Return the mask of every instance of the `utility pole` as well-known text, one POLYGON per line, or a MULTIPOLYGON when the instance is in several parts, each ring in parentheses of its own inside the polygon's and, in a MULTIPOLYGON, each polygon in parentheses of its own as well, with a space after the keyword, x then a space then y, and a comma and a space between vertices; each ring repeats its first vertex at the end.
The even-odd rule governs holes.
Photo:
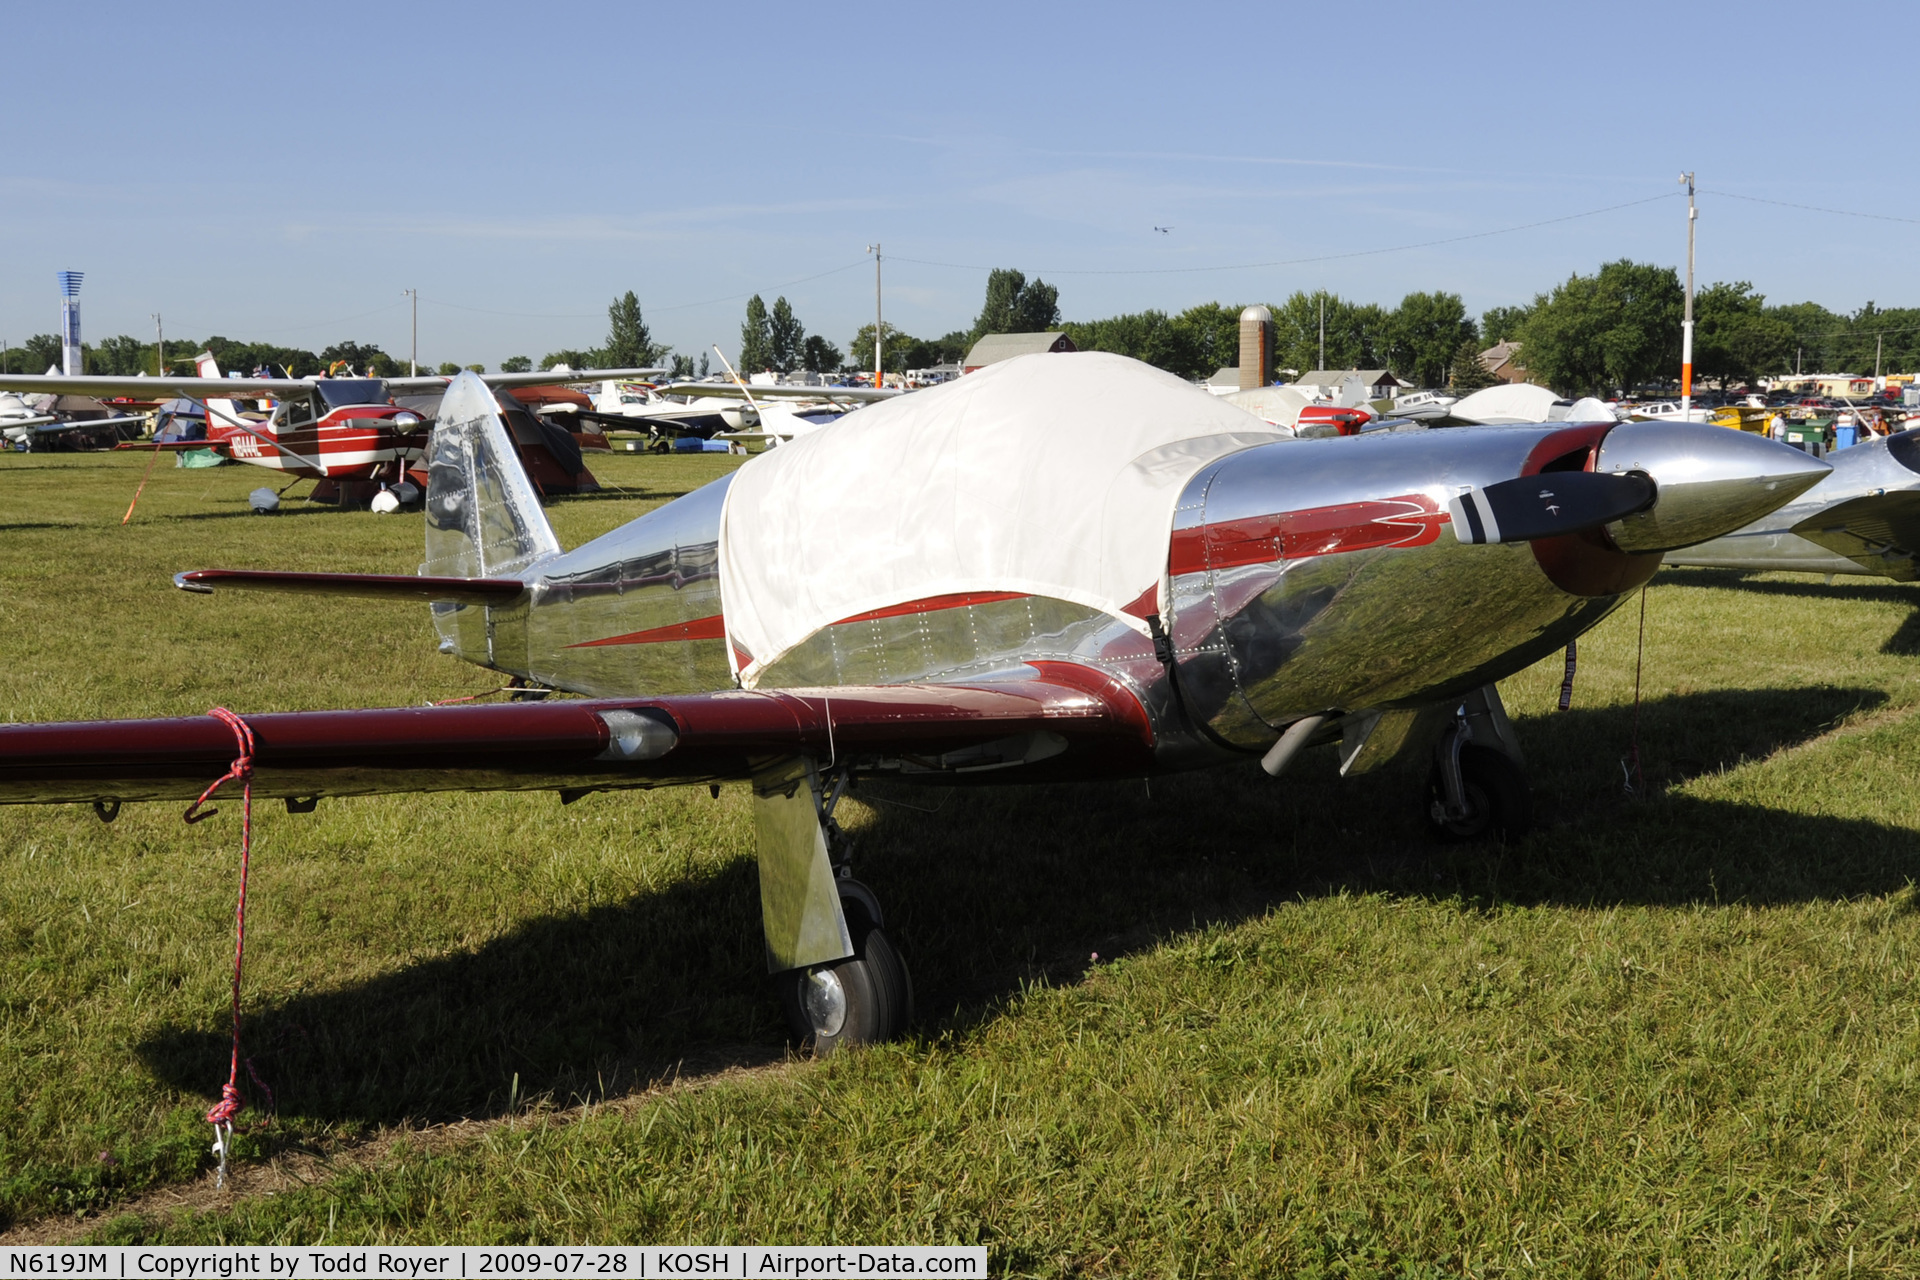
POLYGON ((1319 299, 1319 362, 1318 367, 1322 370, 1326 370, 1325 341, 1325 296, 1323 290, 1319 299))
POLYGON ((1680 181, 1687 186, 1688 206, 1688 239, 1687 262, 1681 381, 1681 422, 1689 421, 1693 367, 1695 239, 1697 212, 1694 199, 1695 195, 1694 173, 1689 171, 1681 175, 1680 181))
POLYGON ((417 318, 418 296, 417 288, 404 289, 402 293, 409 297, 411 302, 410 376, 417 376, 417 318))
POLYGON ((164 340, 161 313, 151 313, 156 327, 156 373, 162 377, 166 376, 166 364, 164 356, 164 340))
POLYGON ((883 331, 881 297, 881 245, 877 242, 865 247, 874 255, 876 272, 875 281, 876 297, 875 350, 875 365, 874 386, 876 390, 883 386, 883 331))
POLYGON ((1876 390, 1884 389, 1884 385, 1881 381, 1883 333, 1876 333, 1876 359, 1875 370, 1876 390))

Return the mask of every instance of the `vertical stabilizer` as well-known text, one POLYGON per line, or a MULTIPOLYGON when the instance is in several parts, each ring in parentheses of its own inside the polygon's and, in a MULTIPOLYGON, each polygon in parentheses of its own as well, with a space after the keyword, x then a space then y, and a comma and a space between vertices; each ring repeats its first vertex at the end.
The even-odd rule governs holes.
MULTIPOLYGON (((208 426, 210 430, 225 427, 231 427, 241 421, 239 406, 230 398, 219 398, 207 397, 204 401, 208 409, 208 426)), ((216 379, 224 377, 215 358, 209 351, 203 351, 195 357, 196 373, 201 378, 216 379)))
POLYGON ((493 393, 477 375, 463 372, 452 380, 441 403, 429 446, 429 482, 426 503, 426 559, 421 572, 432 576, 467 577, 514 576, 535 562, 557 555, 561 549, 498 413, 493 393))

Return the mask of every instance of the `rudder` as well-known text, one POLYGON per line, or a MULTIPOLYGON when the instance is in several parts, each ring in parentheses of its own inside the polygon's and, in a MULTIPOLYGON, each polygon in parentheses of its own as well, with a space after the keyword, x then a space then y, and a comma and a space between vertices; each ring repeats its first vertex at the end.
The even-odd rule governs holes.
POLYGON ((532 564, 559 554, 561 549, 497 411, 493 393, 477 375, 464 372, 454 378, 442 400, 429 445, 429 480, 426 503, 426 557, 421 574, 448 577, 512 577, 532 564))

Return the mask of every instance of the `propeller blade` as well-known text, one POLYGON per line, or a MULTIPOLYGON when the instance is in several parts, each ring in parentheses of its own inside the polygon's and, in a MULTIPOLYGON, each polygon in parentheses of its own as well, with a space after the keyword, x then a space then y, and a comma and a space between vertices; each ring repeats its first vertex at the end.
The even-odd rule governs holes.
POLYGON ((1655 500, 1656 488, 1647 476, 1630 473, 1607 474, 1569 470, 1522 477, 1467 491, 1449 503, 1453 527, 1459 542, 1471 544, 1514 543, 1595 529, 1647 508, 1655 500))

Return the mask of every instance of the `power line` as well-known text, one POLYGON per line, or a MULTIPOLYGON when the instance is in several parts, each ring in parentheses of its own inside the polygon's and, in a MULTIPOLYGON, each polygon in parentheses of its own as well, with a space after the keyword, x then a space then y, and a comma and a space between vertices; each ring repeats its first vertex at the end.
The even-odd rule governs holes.
POLYGON ((1702 188, 1702 193, 1750 202, 1815 212, 1866 219, 1920 225, 1920 219, 1828 208, 1743 195, 1722 191, 1709 191, 1702 188))
MULTIPOLYGON (((1600 208, 1514 226, 1427 241, 1363 250, 1274 261, 1193 267, 1114 269, 1036 269, 1035 275, 1151 275, 1253 270, 1314 263, 1394 253, 1504 235, 1595 216, 1637 206, 1676 198, 1677 193, 1665 192, 1657 195, 1600 208)), ((897 256, 893 261, 967 270, 993 270, 985 266, 915 259, 897 256)))

